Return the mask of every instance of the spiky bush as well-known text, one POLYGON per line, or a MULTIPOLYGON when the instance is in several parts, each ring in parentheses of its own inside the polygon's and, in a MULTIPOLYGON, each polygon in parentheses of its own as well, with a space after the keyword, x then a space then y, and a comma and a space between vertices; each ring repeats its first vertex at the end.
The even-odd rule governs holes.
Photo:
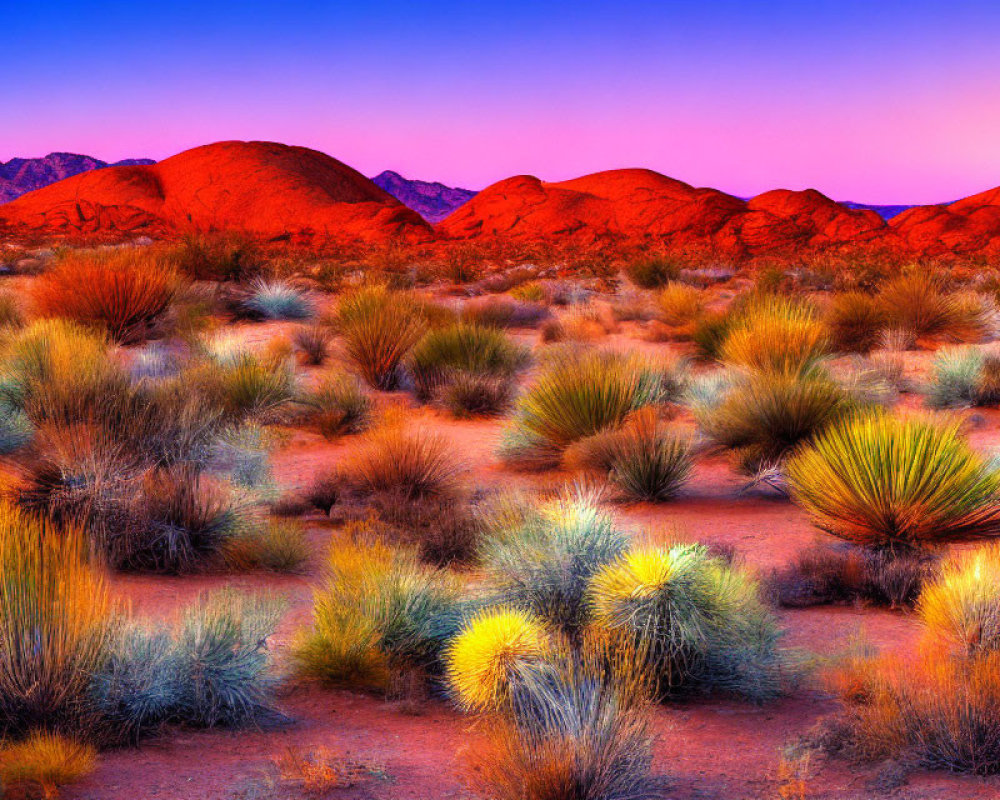
POLYGON ((505 411, 512 405, 517 389, 516 383, 513 378, 471 374, 462 372, 457 374, 437 391, 438 401, 454 415, 460 418, 497 415, 505 411))
POLYGON ((981 303, 970 303, 967 298, 949 291, 938 276, 925 270, 913 270, 888 282, 880 291, 879 302, 888 322, 888 327, 910 331, 917 337, 970 341, 980 338, 984 330, 984 310, 981 303))
POLYGON ((344 341, 346 355, 356 370, 375 389, 392 389, 397 387, 403 362, 410 351, 423 335, 427 326, 421 307, 414 299, 403 293, 391 291, 383 287, 371 287, 358 290, 342 298, 338 307, 336 319, 338 329, 344 341))
POLYGON ((702 313, 704 306, 704 299, 701 291, 693 287, 672 280, 655 296, 661 320, 666 324, 674 328, 692 324, 702 313))
POLYGON ((691 336, 698 358, 708 361, 716 361, 721 358, 722 348, 735 321, 735 314, 728 310, 703 313, 695 321, 692 328, 691 336))
POLYGON ((984 653, 1000 651, 1000 549, 996 544, 970 551, 955 553, 940 566, 937 577, 924 588, 918 600, 917 611, 922 622, 930 632, 967 655, 973 656, 984 653))
POLYGON ((826 329, 813 307, 807 303, 782 296, 764 296, 748 303, 734 319, 720 350, 721 359, 729 364, 756 370, 781 372, 793 374, 812 367, 828 353, 829 343, 826 329))
POLYGON ((369 539, 335 541, 329 552, 326 584, 314 594, 313 624, 296 643, 295 657, 300 669, 306 674, 337 684, 386 686, 392 669, 437 671, 445 637, 439 622, 451 614, 458 599, 458 584, 447 573, 422 565, 412 550, 393 548, 378 540, 369 539))
POLYGON ((372 400, 358 379, 352 375, 331 370, 321 378, 318 384, 302 398, 308 414, 324 437, 330 439, 343 434, 359 432, 365 429, 371 421, 373 406, 372 400))
POLYGON ((483 610, 470 619, 451 643, 445 655, 445 677, 456 701, 465 710, 478 712, 499 710, 510 701, 512 686, 522 668, 543 661, 551 653, 552 643, 543 623, 528 612, 511 608, 500 607, 483 610))
POLYGON ((615 524, 613 519, 599 508, 595 497, 582 493, 568 493, 540 506, 524 505, 511 526, 512 517, 506 514, 485 529, 486 535, 480 551, 480 559, 498 596, 511 606, 529 611, 571 635, 576 635, 587 622, 589 611, 585 596, 590 579, 600 569, 620 556, 627 548, 628 538, 615 524))
POLYGON ((629 279, 637 286, 644 289, 653 289, 661 287, 678 278, 681 270, 685 265, 681 259, 670 256, 663 255, 645 257, 637 259, 628 264, 625 271, 629 279))
POLYGON ((293 365, 290 360, 279 358, 270 358, 247 351, 240 351, 216 359, 192 370, 184 376, 192 387, 217 403, 231 419, 240 420, 256 418, 265 418, 290 402, 296 395, 296 383, 293 365))
POLYGON ((960 420, 918 416, 900 419, 883 413, 852 415, 835 423, 787 462, 787 474, 793 496, 818 527, 834 535, 868 547, 905 550, 1000 533, 1000 476, 989 462, 970 448, 960 434, 960 420))
POLYGON ((143 340, 162 322, 178 292, 179 279, 171 264, 156 250, 133 248, 121 248, 101 251, 71 251, 59 259, 53 268, 39 277, 33 289, 34 308, 43 316, 67 318, 105 331, 115 342, 130 344, 143 340))
POLYGON ((462 323, 428 332, 414 348, 409 359, 409 368, 418 398, 425 401, 433 398, 459 376, 471 376, 511 381, 529 362, 528 348, 518 345, 499 329, 462 323))
POLYGON ((309 558, 310 550, 303 528, 294 521, 268 521, 250 525, 224 541, 222 549, 225 562, 237 570, 261 569, 283 573, 297 573, 302 571, 309 558))
POLYGON ((936 408, 943 408, 967 406, 988 406, 1000 403, 1000 355, 992 350, 969 347, 949 347, 939 350, 931 366, 931 373, 926 390, 927 403, 936 408))
POLYGON ((673 693, 698 689, 731 691, 755 700, 769 699, 780 692, 780 660, 776 645, 780 635, 774 617, 760 601, 756 582, 712 555, 701 545, 680 544, 668 547, 647 546, 634 549, 595 573, 588 590, 595 625, 622 638, 645 656, 662 692, 673 693))
POLYGON ((826 316, 826 323, 828 327, 833 348, 842 352, 851 352, 866 353, 878 346, 881 335, 888 321, 888 317, 882 304, 873 295, 858 291, 851 291, 834 294, 826 316))
POLYGON ((176 244, 167 250, 167 257, 182 272, 197 281, 244 281, 258 276, 267 266, 267 258, 256 241, 246 234, 235 232, 215 232, 211 233, 195 233, 186 235, 176 244))
POLYGON ((660 422, 654 409, 644 407, 628 418, 621 428, 600 433, 578 442, 566 451, 564 460, 567 464, 603 472, 626 499, 663 502, 674 497, 689 477, 693 461, 689 437, 679 435, 660 422))
POLYGON ((24 741, 0 747, 0 789, 5 792, 5 796, 30 798, 34 797, 57 798, 59 787, 77 782, 92 773, 96 765, 96 753, 93 747, 54 733, 35 731, 24 741))
POLYGON ((501 456, 512 463, 524 459, 555 462, 566 447, 575 441, 621 424, 630 413, 641 407, 655 404, 665 399, 664 376, 650 363, 638 357, 600 350, 565 350, 555 355, 545 366, 537 381, 523 393, 517 404, 513 424, 501 456))
POLYGON ((654 797, 656 793, 650 774, 653 744, 644 682, 635 675, 634 664, 623 663, 632 653, 609 654, 603 648, 588 648, 576 653, 554 654, 543 664, 519 668, 508 713, 490 718, 485 745, 469 754, 472 784, 486 796, 507 800, 643 800, 654 797))
POLYGON ((35 728, 84 729, 90 724, 87 702, 89 676, 101 666, 107 654, 114 610, 103 576, 86 562, 87 541, 77 529, 61 530, 5 504, 0 506, 0 732, 22 735, 35 728))
POLYGON ((223 589, 199 595, 186 609, 176 632, 176 639, 181 695, 172 716, 187 724, 207 727, 245 725, 260 719, 270 712, 271 697, 277 682, 267 647, 268 639, 273 635, 282 611, 282 604, 272 598, 223 589))
POLYGON ((700 427, 708 437, 720 446, 732 451, 740 468, 751 474, 761 469, 778 463, 794 449, 816 436, 827 426, 855 407, 853 400, 825 371, 816 368, 800 373, 792 373, 768 371, 747 373, 736 377, 717 402, 695 405, 693 410, 700 427))
POLYGON ((332 335, 326 326, 319 324, 314 324, 299 327, 293 335, 293 343, 302 355, 305 363, 314 366, 322 365, 327 359, 332 339, 332 335))
POLYGON ((426 497, 452 497, 460 490, 464 473, 463 464, 455 455, 449 442, 445 437, 426 429, 410 429, 402 425, 388 425, 372 431, 359 440, 342 461, 342 479, 346 488, 358 494, 391 493, 408 500, 426 497))
POLYGON ((243 306, 249 314, 267 320, 299 320, 311 317, 314 313, 313 304, 306 292, 286 282, 278 280, 269 280, 258 278, 251 283, 247 296, 243 301, 243 306))

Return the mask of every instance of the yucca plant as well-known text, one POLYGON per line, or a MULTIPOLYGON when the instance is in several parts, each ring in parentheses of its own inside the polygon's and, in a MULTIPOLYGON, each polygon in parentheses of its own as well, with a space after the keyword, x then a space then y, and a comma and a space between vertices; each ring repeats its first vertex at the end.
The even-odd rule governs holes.
POLYGON ((528 612, 511 608, 499 607, 481 611, 468 621, 449 646, 445 654, 445 677, 456 701, 464 710, 481 712, 500 710, 510 701, 512 687, 519 670, 542 661, 550 654, 553 646, 549 635, 542 622, 528 612))
POLYGON ((180 288, 180 281, 172 266, 160 251, 143 248, 122 248, 102 251, 71 251, 59 259, 54 267, 38 278, 33 290, 34 307, 42 316, 67 318, 103 329, 116 343, 131 344, 141 341, 148 336, 165 317, 180 288))
POLYGON ((0 505, 0 733, 23 735, 36 728, 85 730, 92 722, 88 698, 89 676, 98 670, 107 656, 115 608, 102 574, 87 562, 87 543, 81 531, 74 529, 61 530, 47 521, 33 517, 6 504, 0 505))
POLYGON ((374 389, 396 389, 405 357, 423 335, 427 327, 422 309, 414 299, 403 293, 391 291, 383 287, 369 287, 358 290, 342 298, 337 310, 336 325, 343 338, 347 357, 358 372, 374 389))
POLYGON ((755 700, 767 700, 780 692, 781 661, 776 647, 780 635, 775 618, 759 599, 758 587, 752 579, 715 557, 702 545, 679 544, 671 546, 647 546, 635 548, 596 573, 590 582, 589 595, 595 625, 626 642, 645 655, 650 670, 656 675, 660 691, 666 693, 704 689, 731 691, 755 700))
POLYGON ((570 492, 547 503, 539 505, 526 504, 515 516, 507 512, 486 526, 485 538, 480 551, 480 559, 496 594, 511 606, 529 611, 572 636, 578 634, 588 620, 589 608, 585 598, 589 580, 595 572, 621 555, 627 547, 629 537, 616 526, 611 516, 601 510, 595 497, 582 492, 570 492))
POLYGON ((822 369, 814 368, 798 373, 767 371, 746 373, 734 376, 731 384, 723 388, 720 399, 714 402, 694 404, 693 411, 700 427, 709 438, 720 446, 732 451, 740 468, 750 473, 779 463, 797 447, 810 440, 831 423, 856 407, 854 399, 822 369))
POLYGON ((782 296, 766 295, 748 302, 734 318, 720 350, 721 359, 728 364, 751 369, 794 374, 810 368, 817 364, 829 351, 829 341, 826 329, 813 307, 805 302, 782 296))
POLYGON ((566 447, 576 441, 621 424, 630 413, 643 406, 654 405, 666 398, 663 374, 650 363, 638 357, 600 350, 566 350, 558 353, 547 363, 538 379, 519 399, 508 440, 501 455, 511 462, 536 456, 541 460, 555 462, 566 447))
POLYGON ((269 320, 299 320, 311 317, 314 312, 312 303, 306 292, 286 282, 278 280, 269 280, 258 278, 251 283, 248 295, 243 302, 244 308, 252 315, 269 320))
POLYGON ((600 433, 576 443, 567 450, 563 460, 566 464, 603 472, 626 499, 664 502, 675 496, 689 476, 693 462, 690 438, 676 433, 660 422, 655 410, 647 407, 634 412, 620 428, 600 433))
POLYGON ((961 436, 959 419, 916 416, 900 419, 883 413, 853 414, 833 424, 787 462, 786 468, 792 494, 818 527, 838 537, 869 547, 904 551, 970 538, 1000 535, 1000 477, 992 463, 975 452, 961 436))
POLYGON ((410 353, 409 366, 417 395, 422 400, 427 401, 459 375, 469 375, 510 380, 528 364, 529 356, 527 348, 517 344, 499 329, 462 323, 429 331, 410 353))

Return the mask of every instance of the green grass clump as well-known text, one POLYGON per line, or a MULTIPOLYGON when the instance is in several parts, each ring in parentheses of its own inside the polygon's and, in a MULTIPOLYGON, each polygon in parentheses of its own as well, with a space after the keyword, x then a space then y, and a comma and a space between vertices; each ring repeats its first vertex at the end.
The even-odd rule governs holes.
POLYGON ((882 334, 889 320, 887 313, 878 299, 870 294, 858 291, 850 291, 834 294, 826 316, 826 323, 828 327, 833 348, 841 352, 866 353, 878 346, 882 334))
POLYGON ((751 473, 778 463, 797 447, 809 441, 831 423, 856 407, 855 400, 822 369, 816 368, 800 373, 765 371, 737 375, 728 387, 724 387, 717 399, 713 396, 709 402, 695 404, 693 410, 700 427, 711 440, 732 452, 742 470, 751 473))
POLYGON ((336 315, 336 325, 344 341, 346 355, 356 370, 373 388, 385 390, 397 388, 404 360, 423 335, 428 325, 424 307, 414 298, 402 292, 395 292, 383 287, 368 287, 357 290, 341 299, 336 315))
POLYGON ((747 302, 737 314, 720 349, 721 360, 731 365, 759 371, 770 371, 795 374, 816 365, 829 352, 829 341, 826 328, 813 307, 807 303, 782 296, 763 296, 747 302))
POLYGON ((904 550, 944 544, 955 540, 1000 535, 1000 475, 989 461, 975 452, 960 435, 960 420, 923 417, 898 418, 882 413, 852 415, 835 423, 787 462, 787 473, 793 497, 803 507, 816 526, 836 536, 867 547, 904 550))
POLYGON ((976 406, 990 406, 1000 404, 1000 356, 993 350, 965 346, 941 348, 936 355, 931 367, 931 373, 926 390, 927 404, 935 408, 946 408, 976 406))
POLYGON ((474 382, 485 388, 497 382, 508 388, 504 391, 479 390, 479 397, 488 392, 493 397, 509 398, 513 391, 513 384, 517 374, 527 365, 530 357, 527 348, 517 344, 498 328, 461 323, 456 325, 430 331, 420 341, 410 355, 409 366, 417 396, 425 402, 440 397, 442 393, 448 393, 461 410, 461 397, 451 390, 457 380, 465 390, 462 394, 474 403, 477 393, 471 386, 474 382))
POLYGON ((750 577, 710 555, 702 545, 679 544, 668 547, 647 546, 633 549, 596 573, 590 581, 588 593, 595 626, 621 638, 644 656, 663 693, 699 690, 730 691, 758 701, 772 698, 781 691, 781 660, 776 646, 780 635, 775 618, 760 600, 757 584, 750 577))
POLYGON ((371 421, 373 406, 372 399, 358 379, 352 375, 331 370, 322 377, 317 385, 305 394, 301 401, 307 409, 308 416, 317 426, 321 434, 328 440, 344 434, 360 432, 367 428, 371 421))
POLYGON ((686 265, 682 259, 666 255, 639 258, 628 264, 625 271, 629 279, 637 286, 644 289, 656 289, 662 287, 678 278, 681 270, 686 265))
POLYGON ((242 571, 260 569, 282 573, 300 573, 310 557, 310 549, 303 528, 292 520, 273 520, 250 526, 224 541, 222 548, 224 560, 234 569, 242 571))
POLYGON ((601 350, 564 350, 554 355, 546 365, 536 382, 523 393, 517 404, 514 419, 501 455, 510 462, 526 461, 556 462, 566 447, 576 441, 622 424, 628 415, 643 406, 654 405, 666 399, 665 375, 652 364, 636 356, 601 350))

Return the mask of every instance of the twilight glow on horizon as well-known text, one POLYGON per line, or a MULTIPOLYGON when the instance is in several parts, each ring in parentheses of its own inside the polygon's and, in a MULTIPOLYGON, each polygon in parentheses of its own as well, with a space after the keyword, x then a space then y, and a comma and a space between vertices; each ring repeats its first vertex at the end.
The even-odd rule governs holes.
POLYGON ((67 150, 103 158, 165 157, 197 145, 225 139, 266 139, 321 149, 370 176, 389 168, 413 177, 476 189, 523 172, 559 181, 603 169, 644 166, 688 182, 747 196, 774 188, 815 188, 836 199, 881 203, 941 203, 1000 185, 1000 7, 997 2, 707 2, 535 3, 280 2, 58 3, 6 2, 3 16, 5 77, 0 84, 0 161, 67 150))

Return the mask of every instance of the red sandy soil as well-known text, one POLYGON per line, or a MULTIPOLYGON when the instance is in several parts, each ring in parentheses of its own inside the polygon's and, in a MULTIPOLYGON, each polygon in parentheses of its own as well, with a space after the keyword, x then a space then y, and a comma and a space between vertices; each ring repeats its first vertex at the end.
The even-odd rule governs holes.
POLYGON ((421 217, 352 168, 318 151, 275 143, 230 141, 193 148, 153 165, 113 167, 81 174, 27 194, 0 207, 0 221, 15 229, 92 233, 100 231, 140 231, 150 233, 191 230, 241 230, 266 236, 302 234, 368 241, 383 241, 398 237, 412 242, 430 239, 430 228, 421 217))
MULTIPOLYGON (((325 687, 295 678, 287 681, 278 705, 291 723, 267 730, 215 731, 170 730, 137 748, 103 753, 96 774, 63 793, 67 800, 260 800, 302 796, 266 786, 275 759, 291 749, 303 755, 324 748, 377 769, 378 776, 328 794, 329 798, 439 800, 472 797, 463 783, 463 753, 477 745, 475 725, 438 699, 392 702, 373 695, 325 687)), ((778 798, 777 768, 782 747, 794 742, 837 706, 827 694, 807 682, 782 701, 759 707, 735 700, 711 699, 662 706, 655 713, 655 771, 662 776, 662 797, 678 800, 741 800, 778 798)), ((623 524, 636 532, 678 531, 705 542, 734 546, 747 565, 762 570, 788 563, 798 550, 819 536, 794 504, 766 490, 741 493, 743 483, 721 456, 702 457, 682 497, 665 505, 640 504, 616 507, 623 524)), ((201 590, 227 585, 277 592, 288 599, 289 609, 272 644, 278 661, 285 664, 295 632, 310 621, 311 586, 318 580, 323 550, 335 530, 328 520, 313 517, 308 526, 316 557, 307 577, 283 577, 268 575, 114 576, 113 587, 139 615, 166 622, 201 590)), ((880 765, 853 765, 841 759, 817 757, 812 761, 807 798, 823 800, 888 796, 912 800, 983 800, 1000 796, 1000 779, 980 779, 925 772, 910 773, 905 785, 895 790, 879 789, 880 765)), ((904 613, 860 607, 824 607, 780 612, 788 646, 824 656, 837 656, 861 630, 869 642, 883 648, 911 648, 919 632, 915 621, 904 613)), ((559 486, 566 474, 529 475, 510 471, 497 462, 494 451, 503 420, 457 421, 438 411, 414 407, 410 416, 414 424, 429 426, 450 438, 456 454, 469 465, 475 486, 559 486)), ((350 437, 329 443, 310 431, 288 429, 274 460, 277 479, 288 489, 307 485, 318 471, 331 467, 350 444, 350 437)), ((972 434, 977 447, 994 446, 1000 413, 990 413, 972 434)), ((240 327, 258 342, 291 329, 287 323, 240 327)), ((620 334, 607 341, 665 355, 673 346, 634 341, 620 334)), ((536 332, 518 332, 519 339, 535 340, 536 332)), ((410 403, 403 394, 382 401, 410 403)))

